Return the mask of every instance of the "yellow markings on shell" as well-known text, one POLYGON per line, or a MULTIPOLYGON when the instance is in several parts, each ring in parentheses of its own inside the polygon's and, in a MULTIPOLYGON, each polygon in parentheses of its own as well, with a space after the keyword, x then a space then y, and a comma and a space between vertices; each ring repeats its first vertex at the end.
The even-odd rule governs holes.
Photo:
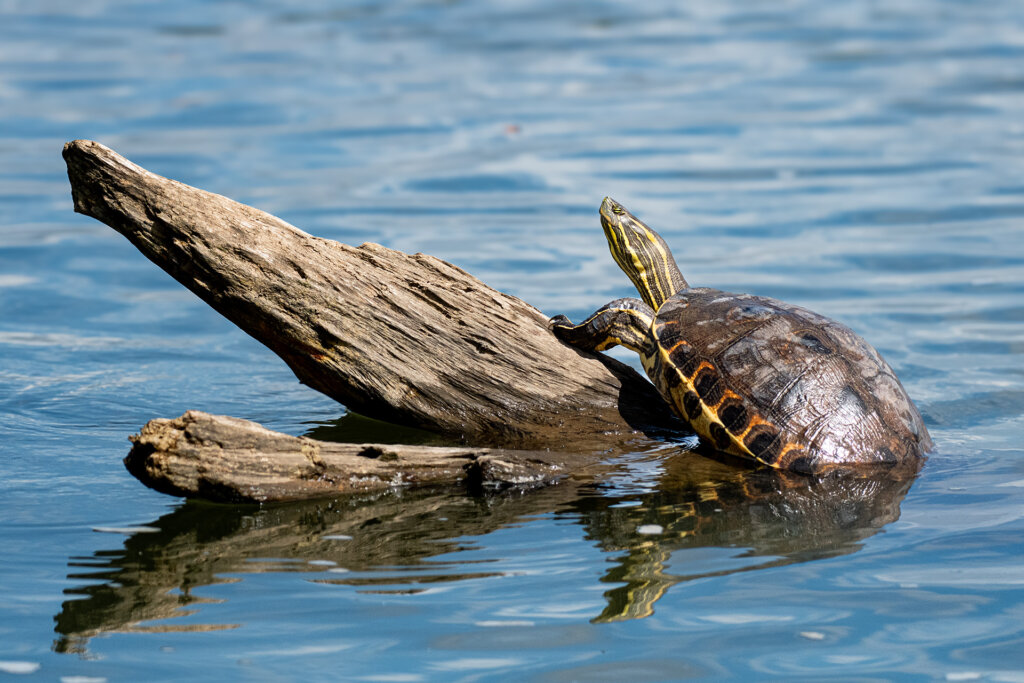
POLYGON ((731 390, 727 389, 723 391, 723 397, 715 407, 716 412, 720 410, 725 401, 729 399, 736 399, 743 400, 740 396, 731 390))
POLYGON ((713 364, 707 361, 702 361, 691 376, 687 378, 687 382, 692 386, 698 376, 702 370, 706 368, 715 369, 713 364))
POLYGON ((769 422, 760 417, 760 415, 755 414, 749 421, 746 429, 739 436, 740 439, 745 439, 752 429, 757 426, 763 424, 770 424, 769 422))
MULTIPOLYGON (((670 390, 672 401, 697 434, 709 443, 718 447, 711 434, 710 427, 712 423, 718 424, 729 437, 731 443, 725 452, 769 465, 774 465, 757 457, 744 443, 745 438, 753 427, 759 424, 768 424, 765 420, 755 413, 750 419, 745 431, 738 436, 726 428, 718 416, 718 410, 727 398, 741 398, 730 390, 724 391, 722 399, 713 407, 705 403, 696 390, 694 381, 704 367, 715 368, 709 361, 703 361, 689 378, 672 363, 670 356, 671 350, 658 346, 662 364, 666 371, 676 372, 682 383, 670 390), (698 396, 702 413, 693 421, 685 414, 683 397, 689 391, 698 396)), ((687 342, 681 342, 672 347, 673 350, 687 342)))
POLYGON ((681 340, 668 349, 666 351, 667 356, 671 356, 679 347, 684 346, 689 346, 689 344, 686 340, 681 340))
POLYGON ((803 448, 800 444, 796 443, 787 443, 782 448, 779 455, 778 462, 783 462, 785 457, 789 452, 803 448))

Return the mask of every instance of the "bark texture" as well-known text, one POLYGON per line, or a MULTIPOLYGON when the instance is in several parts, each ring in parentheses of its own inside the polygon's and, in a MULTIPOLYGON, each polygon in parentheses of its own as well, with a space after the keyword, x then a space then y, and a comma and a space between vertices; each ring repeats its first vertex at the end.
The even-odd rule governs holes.
POLYGON ((593 457, 541 451, 520 451, 480 448, 336 443, 286 435, 242 419, 191 411, 176 419, 155 419, 146 424, 139 435, 132 437, 133 448, 125 460, 126 468, 146 485, 165 493, 225 502, 272 502, 376 491, 413 484, 438 484, 463 483, 473 489, 546 485, 572 472, 579 473, 595 462, 593 457))
POLYGON ((430 255, 410 255, 370 243, 355 247, 311 236, 271 215, 229 199, 151 173, 96 142, 77 139, 64 147, 76 211, 96 218, 123 234, 146 256, 231 321, 279 355, 302 382, 365 415, 452 435, 473 443, 555 448, 583 452, 605 449, 637 437, 633 430, 679 426, 652 386, 629 367, 615 361, 581 353, 559 342, 548 330, 545 315, 519 299, 494 290, 462 270, 430 255))

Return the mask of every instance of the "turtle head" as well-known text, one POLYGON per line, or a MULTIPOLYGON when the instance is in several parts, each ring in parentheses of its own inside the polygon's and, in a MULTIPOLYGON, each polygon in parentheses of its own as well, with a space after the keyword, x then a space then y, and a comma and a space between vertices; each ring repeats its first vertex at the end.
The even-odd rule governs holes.
POLYGON ((680 290, 688 287, 664 239, 639 220, 618 203, 606 196, 600 208, 601 222, 614 260, 632 281, 647 304, 657 310, 664 301, 680 290))

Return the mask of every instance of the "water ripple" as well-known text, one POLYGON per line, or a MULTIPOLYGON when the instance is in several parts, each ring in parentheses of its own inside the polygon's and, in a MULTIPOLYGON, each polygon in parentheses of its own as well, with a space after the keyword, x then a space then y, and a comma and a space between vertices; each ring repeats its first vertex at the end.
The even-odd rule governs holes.
POLYGON ((340 668, 352 679, 519 678, 535 680, 725 678, 1019 679, 1024 638, 1022 603, 1024 348, 1024 124, 1021 119, 1024 12, 1018 2, 690 2, 357 2, 142 3, 117 0, 6 0, 0 32, 0 305, 0 542, 0 620, 9 652, 0 669, 64 679, 176 679, 187 666, 220 678, 315 679, 340 668), (73 213, 60 146, 75 137, 97 138, 154 171, 261 207, 318 236, 435 254, 551 313, 582 315, 635 290, 609 257, 596 212, 603 195, 614 196, 664 234, 691 282, 784 298, 842 319, 882 350, 923 410, 938 447, 909 491, 861 505, 790 483, 768 488, 657 450, 633 455, 594 487, 573 481, 531 494, 479 499, 409 490, 400 498, 250 508, 185 503, 142 488, 122 467, 128 436, 148 420, 198 408, 256 419, 275 428, 333 438, 428 442, 437 437, 366 420, 299 384, 285 365, 171 280, 109 229, 73 213))

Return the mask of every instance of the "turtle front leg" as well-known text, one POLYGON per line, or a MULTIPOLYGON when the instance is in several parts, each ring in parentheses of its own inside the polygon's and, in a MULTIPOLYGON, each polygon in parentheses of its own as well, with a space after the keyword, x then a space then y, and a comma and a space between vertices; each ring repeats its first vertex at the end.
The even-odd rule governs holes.
POLYGON ((624 298, 613 301, 601 308, 580 324, 574 326, 565 315, 554 316, 549 322, 550 329, 561 340, 577 348, 589 351, 603 351, 616 345, 620 345, 640 353, 654 320, 654 311, 644 302, 635 298, 624 298))

